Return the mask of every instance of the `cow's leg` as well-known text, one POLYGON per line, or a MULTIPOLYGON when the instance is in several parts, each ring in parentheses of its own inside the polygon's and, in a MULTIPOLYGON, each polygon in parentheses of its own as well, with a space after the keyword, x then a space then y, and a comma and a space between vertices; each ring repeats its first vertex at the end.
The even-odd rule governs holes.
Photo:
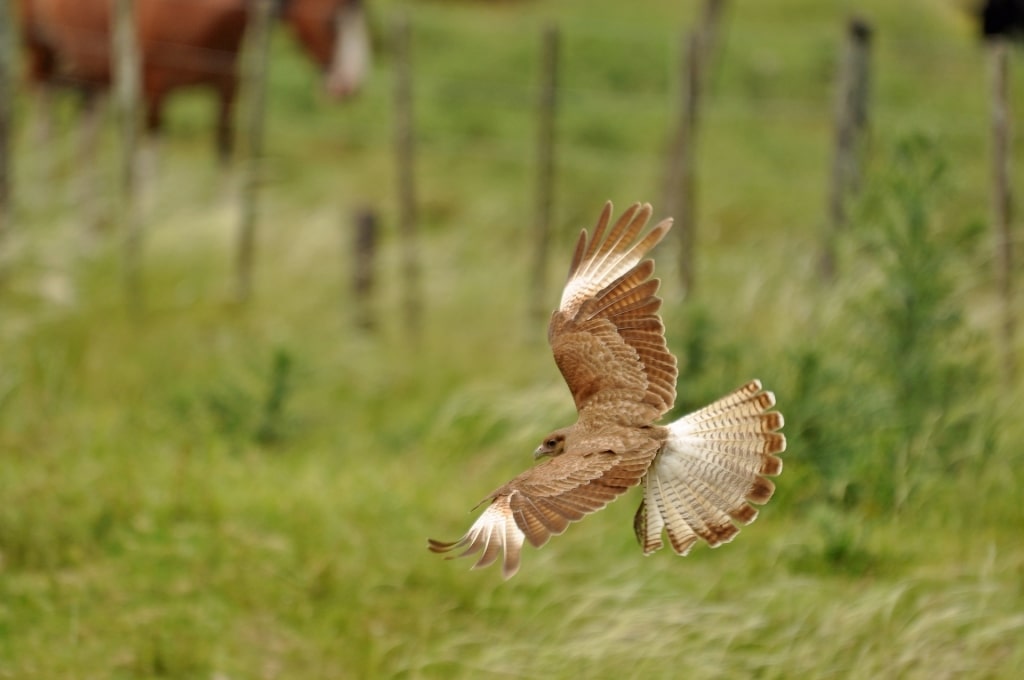
POLYGON ((33 88, 32 95, 34 113, 32 120, 30 135, 33 151, 29 156, 35 160, 34 164, 41 180, 41 185, 48 185, 53 177, 55 168, 57 164, 57 145, 54 133, 54 108, 56 103, 55 88, 47 83, 38 83, 33 88))
MULTIPOLYGON (((137 173, 139 194, 142 198, 141 204, 144 212, 149 212, 155 199, 156 188, 159 182, 158 176, 160 168, 161 140, 163 129, 163 109, 166 97, 166 90, 149 88, 143 94, 145 110, 144 127, 139 150, 137 173)), ((148 73, 147 79, 153 81, 157 79, 148 73)))
POLYGON ((31 155, 36 161, 43 185, 49 184, 55 164, 54 119, 55 96, 52 81, 55 75, 55 58, 51 50, 29 38, 26 43, 25 78, 30 89, 34 113, 30 133, 30 137, 34 151, 31 155))

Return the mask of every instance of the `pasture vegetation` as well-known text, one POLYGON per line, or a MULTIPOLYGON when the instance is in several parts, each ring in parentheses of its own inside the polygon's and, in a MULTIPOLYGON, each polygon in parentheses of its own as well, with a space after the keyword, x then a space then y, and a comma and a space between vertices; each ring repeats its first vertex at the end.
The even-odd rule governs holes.
MULTIPOLYGON (((776 497, 732 545, 642 558, 630 529, 637 498, 632 494, 525 557, 522 572, 505 584, 496 568, 476 573, 426 552, 425 537, 455 538, 467 528, 475 501, 530 463, 537 437, 572 418, 572 404, 547 351, 542 324, 528 318, 536 67, 541 24, 557 19, 564 34, 556 218, 549 296, 552 306, 579 227, 591 225, 604 201, 660 200, 664 150, 677 96, 678 35, 696 10, 679 1, 547 0, 543 2, 379 2, 371 6, 381 48, 398 9, 413 17, 424 328, 418 342, 407 336, 402 316, 391 138, 392 60, 379 49, 371 83, 351 107, 332 107, 316 91, 316 76, 283 34, 275 40, 255 298, 245 309, 229 304, 235 212, 231 180, 211 159, 210 103, 200 95, 176 100, 156 188, 147 196, 146 314, 132 319, 124 310, 116 234, 83 230, 74 196, 70 109, 59 141, 41 149, 26 130, 33 106, 21 101, 17 162, 19 200, 0 303, 0 678, 406 678, 511 677, 1012 678, 1024 667, 1024 515, 1020 499, 1024 465, 1021 379, 1005 389, 994 349, 998 305, 990 271, 987 63, 968 22, 953 3, 792 0, 732 3, 701 124, 698 292, 681 301, 669 242, 658 254, 670 344, 681 358, 680 413, 756 376, 777 393, 790 444, 776 497), (842 21, 857 9, 877 26, 869 163, 861 199, 841 243, 839 281, 822 287, 815 276, 830 151, 833 84, 842 21), (350 276, 350 213, 363 204, 377 207, 384 226, 375 334, 354 328, 350 276), (41 150, 53 159, 55 179, 45 180, 41 150)), ((1024 112, 1024 63, 1013 55, 1013 107, 1024 112)), ((114 184, 112 131, 100 162, 103 187, 114 184)))

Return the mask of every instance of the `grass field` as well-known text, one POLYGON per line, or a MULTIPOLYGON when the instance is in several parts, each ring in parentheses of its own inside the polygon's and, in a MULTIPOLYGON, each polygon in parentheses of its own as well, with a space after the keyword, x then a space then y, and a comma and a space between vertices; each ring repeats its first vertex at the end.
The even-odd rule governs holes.
MULTIPOLYGON (((730 546, 643 558, 630 527, 638 497, 632 494, 525 557, 514 580, 427 553, 426 538, 455 539, 469 526, 476 501, 528 465, 539 437, 573 418, 572 404, 529 307, 537 58, 542 25, 556 20, 563 30, 555 232, 548 292, 553 307, 576 233, 594 221, 603 202, 660 201, 664 156, 676 104, 679 37, 697 9, 676 1, 557 0, 487 3, 433 1, 372 4, 378 52, 369 88, 351 106, 332 106, 317 91, 316 75, 283 33, 275 39, 255 297, 245 308, 231 302, 235 183, 212 160, 209 101, 193 95, 175 101, 156 188, 146 198, 145 315, 125 312, 117 235, 85 230, 75 197, 70 106, 61 109, 65 132, 44 148, 30 138, 31 103, 19 102, 16 209, 0 293, 0 678, 768 678, 1017 678, 1024 668, 1024 471, 1021 381, 1004 381, 996 350, 999 304, 991 274, 987 57, 956 2, 779 0, 731 3, 701 124, 698 289, 682 301, 669 242, 658 253, 670 346, 680 356, 679 414, 758 376, 776 393, 790 442, 776 496, 730 546), (863 192, 840 244, 840 278, 821 286, 816 271, 830 157, 833 86, 843 21, 857 10, 876 24, 871 134, 863 192), (423 329, 416 341, 402 317, 390 99, 394 82, 385 40, 398 11, 409 11, 414 31, 423 329), (351 213, 369 204, 382 216, 377 332, 356 329, 349 290, 351 213)), ((101 198, 113 184, 116 151, 112 128, 99 161, 101 198)), ((1013 107, 1024 112, 1024 63, 1018 50, 1012 60, 1013 107)))

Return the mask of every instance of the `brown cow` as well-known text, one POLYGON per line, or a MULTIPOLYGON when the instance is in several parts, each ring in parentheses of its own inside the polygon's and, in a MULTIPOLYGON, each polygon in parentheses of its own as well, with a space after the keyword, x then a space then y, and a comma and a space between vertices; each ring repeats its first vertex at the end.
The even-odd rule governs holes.
MULTIPOLYGON (((217 134, 218 150, 224 160, 232 154, 232 111, 238 84, 237 62, 246 24, 253 5, 252 0, 135 0, 135 14, 147 132, 157 134, 161 129, 165 97, 175 89, 196 86, 213 88, 219 99, 217 134)), ((81 90, 88 100, 111 85, 111 17, 113 0, 19 0, 29 81, 44 92, 52 85, 71 86, 81 90)), ((358 0, 278 0, 278 16, 289 25, 307 53, 324 71, 326 88, 331 95, 343 97, 358 90, 369 62, 369 45, 362 3, 358 0)))

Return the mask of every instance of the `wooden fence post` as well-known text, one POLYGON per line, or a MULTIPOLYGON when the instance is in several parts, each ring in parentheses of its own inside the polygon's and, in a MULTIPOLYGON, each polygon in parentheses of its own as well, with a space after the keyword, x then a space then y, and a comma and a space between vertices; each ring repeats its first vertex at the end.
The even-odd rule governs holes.
POLYGON ((0 0, 0 277, 5 269, 5 242, 10 229, 11 207, 11 193, 12 121, 14 88, 12 83, 14 54, 14 32, 12 28, 13 14, 11 10, 11 0, 0 0))
POLYGON ((541 321, 546 317, 547 303, 545 298, 551 217, 554 199, 554 156, 557 103, 559 32, 555 25, 547 25, 542 33, 541 48, 541 83, 538 108, 537 169, 534 263, 531 282, 530 307, 531 316, 541 321))
POLYGON ((835 107, 835 142, 830 184, 827 196, 827 213, 820 264, 821 278, 831 281, 836 277, 836 243, 838 235, 846 226, 848 201, 859 190, 864 137, 868 127, 868 100, 870 81, 869 63, 872 28, 864 19, 853 18, 847 23, 846 42, 838 76, 838 89, 835 107))
POLYGON ((376 280, 376 252, 378 224, 376 213, 371 209, 365 208, 356 213, 354 221, 355 230, 352 254, 352 293, 354 300, 354 320, 357 326, 366 330, 372 330, 377 326, 373 310, 372 298, 376 280))
POLYGON ((699 110, 713 50, 718 40, 719 29, 726 0, 706 0, 702 17, 694 29, 684 33, 684 46, 681 73, 681 92, 680 115, 670 148, 668 167, 665 177, 664 208, 667 214, 674 217, 679 241, 679 276, 684 297, 692 295, 695 287, 697 213, 696 208, 696 178, 695 163, 699 110))
POLYGON ((267 77, 271 18, 273 7, 271 0, 259 0, 251 7, 245 38, 244 74, 246 89, 246 112, 245 146, 240 193, 239 227, 236 260, 236 301, 243 304, 249 301, 252 294, 253 264, 258 213, 259 190, 261 186, 267 77))
MULTIPOLYGON (((120 172, 117 205, 119 229, 123 239, 123 276, 127 305, 133 314, 143 310, 145 300, 141 275, 141 265, 143 226, 137 200, 140 76, 140 64, 137 40, 134 0, 117 0, 115 7, 114 24, 111 34, 113 42, 111 52, 115 61, 116 93, 121 142, 120 172)), ((99 116, 95 109, 90 115, 99 116)), ((93 172, 84 167, 82 172, 93 172)), ((94 100, 92 106, 98 105, 94 100)))
POLYGON ((393 32, 395 61, 395 144, 399 214, 399 234, 401 241, 403 296, 403 314, 406 332, 414 342, 418 340, 421 328, 422 298, 420 291, 420 268, 417 237, 417 220, 415 178, 414 120, 413 113, 411 28, 408 17, 403 14, 396 21, 393 32))
POLYGON ((683 123, 681 127, 681 147, 683 151, 679 166, 679 198, 680 204, 677 209, 680 240, 680 257, 679 261, 682 291, 683 295, 689 297, 693 295, 695 284, 697 211, 696 203, 695 151, 701 90, 701 38, 699 32, 693 32, 690 37, 687 48, 686 84, 684 88, 683 123))
POLYGON ((995 277, 1002 305, 1000 339, 1002 358, 1002 375, 1008 387, 1014 383, 1016 370, 1015 351, 1015 329, 1016 323, 1013 301, 1013 243, 1012 228, 1013 206, 1010 181, 1011 119, 1009 108, 1009 53, 1010 47, 1006 38, 996 37, 990 39, 988 48, 991 65, 991 110, 993 193, 993 225, 995 248, 995 277))

